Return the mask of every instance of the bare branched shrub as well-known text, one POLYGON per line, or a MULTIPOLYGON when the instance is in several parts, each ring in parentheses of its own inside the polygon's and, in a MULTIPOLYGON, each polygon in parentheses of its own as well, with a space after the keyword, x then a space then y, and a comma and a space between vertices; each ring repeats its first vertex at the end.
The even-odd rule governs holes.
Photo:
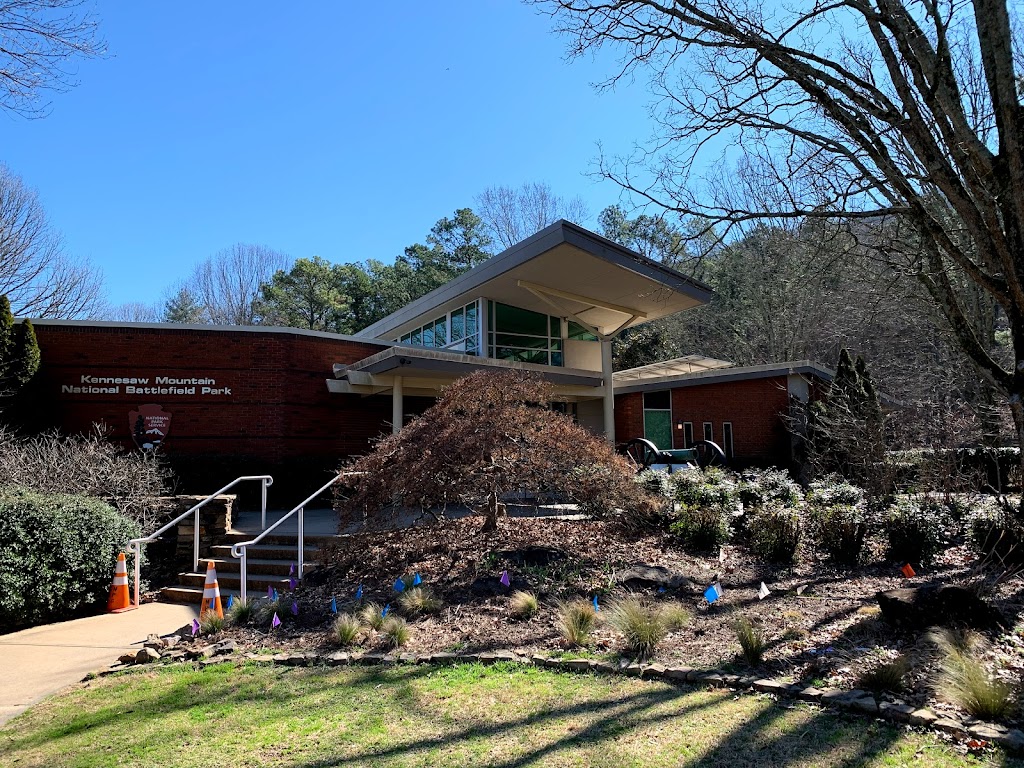
POLYGON ((0 485, 15 485, 46 493, 61 493, 85 495, 102 499, 130 518, 138 522, 144 531, 152 530, 159 517, 171 507, 165 497, 172 485, 172 473, 159 456, 139 451, 128 451, 106 439, 104 428, 94 424, 94 431, 86 435, 66 436, 53 431, 30 437, 16 435, 0 426, 0 485))

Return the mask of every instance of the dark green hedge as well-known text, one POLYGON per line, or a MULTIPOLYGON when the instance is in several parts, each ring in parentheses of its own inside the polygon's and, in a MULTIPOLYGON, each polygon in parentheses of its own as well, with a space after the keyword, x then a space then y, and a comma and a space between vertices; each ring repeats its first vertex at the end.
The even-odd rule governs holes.
POLYGON ((101 501, 83 496, 43 494, 20 488, 0 487, 0 627, 7 629, 64 619, 104 607, 112 579, 117 553, 125 550, 129 540, 140 535, 138 525, 101 501))

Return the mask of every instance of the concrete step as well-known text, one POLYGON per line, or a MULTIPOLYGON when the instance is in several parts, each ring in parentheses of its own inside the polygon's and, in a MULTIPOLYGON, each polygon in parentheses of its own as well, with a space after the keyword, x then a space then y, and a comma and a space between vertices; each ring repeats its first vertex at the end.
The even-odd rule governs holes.
MULTIPOLYGON (((249 590, 265 590, 268 585, 275 587, 279 590, 287 590, 289 585, 289 577, 275 574, 256 574, 250 571, 248 575, 248 584, 249 590)), ((205 583, 205 573, 198 573, 184 572, 178 574, 178 586, 202 588, 205 583)), ((229 573, 224 575, 218 574, 218 584, 221 590, 228 589, 237 590, 240 585, 240 573, 229 573)))
MULTIPOLYGON (((282 559, 264 559, 248 557, 247 562, 248 575, 251 577, 255 575, 275 575, 287 577, 293 566, 297 569, 297 565, 294 560, 282 559)), ((201 558, 201 564, 212 562, 218 574, 219 581, 222 574, 236 574, 240 572, 241 561, 232 557, 225 558, 201 558)), ((306 575, 315 568, 316 563, 306 561, 303 565, 303 569, 306 575)))
MULTIPOLYGON (((272 533, 260 541, 260 544, 255 546, 270 544, 275 545, 284 545, 297 546, 297 533, 272 533)), ((321 546, 335 542, 343 537, 336 535, 312 535, 308 533, 304 537, 306 546, 321 546)), ((248 533, 236 531, 228 531, 219 538, 226 543, 236 543, 251 540, 257 537, 259 533, 248 533)))
MULTIPOLYGON (((296 562, 298 549, 297 542, 293 541, 289 546, 271 544, 267 545, 261 544, 247 547, 247 557, 250 563, 255 559, 274 560, 281 560, 289 562, 296 562)), ((211 553, 216 559, 234 560, 231 553, 231 545, 216 545, 210 548, 211 553)), ((318 547, 308 545, 304 548, 305 554, 305 559, 309 559, 318 552, 318 547)))

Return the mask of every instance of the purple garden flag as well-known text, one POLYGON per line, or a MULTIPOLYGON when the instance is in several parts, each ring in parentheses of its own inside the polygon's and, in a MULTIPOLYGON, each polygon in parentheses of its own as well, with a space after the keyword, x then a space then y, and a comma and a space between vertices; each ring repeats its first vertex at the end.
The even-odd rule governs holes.
POLYGON ((268 585, 267 590, 267 599, 269 600, 273 600, 274 598, 274 591, 271 585, 268 585))
POLYGON ((508 587, 510 586, 510 578, 507 570, 503 570, 500 580, 500 582, 503 586, 508 587))
POLYGON ((289 585, 290 591, 294 591, 296 588, 297 584, 296 579, 293 577, 289 579, 289 585))
POLYGON ((193 619, 191 625, 191 631, 193 637, 199 633, 200 629, 200 625, 197 619, 193 619))
POLYGON ((275 612, 272 619, 272 628, 278 628, 282 623, 277 613, 275 612))
POLYGON ((297 601, 293 601, 291 605, 291 611, 293 615, 297 616, 299 613, 299 609, 297 601))
POLYGON ((295 572, 295 563, 291 563, 289 571, 289 576, 294 576, 295 572))

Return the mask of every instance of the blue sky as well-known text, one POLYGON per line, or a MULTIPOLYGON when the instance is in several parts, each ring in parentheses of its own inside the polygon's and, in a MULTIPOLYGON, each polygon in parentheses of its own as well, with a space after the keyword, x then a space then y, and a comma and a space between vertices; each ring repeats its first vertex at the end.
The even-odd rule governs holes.
POLYGON ((642 83, 599 95, 590 85, 612 71, 612 58, 565 63, 564 40, 550 32, 550 20, 516 0, 447 0, 430 3, 397 0, 391 3, 311 2, 298 6, 260 2, 106 3, 96 7, 110 56, 78 65, 78 87, 53 97, 50 115, 37 121, 0 113, 0 159, 36 189, 72 255, 89 258, 103 269, 110 303, 155 301, 197 262, 237 241, 264 244, 300 258, 317 254, 336 262, 375 258, 389 261, 407 245, 422 240, 434 221, 466 205, 486 186, 544 181, 562 196, 581 195, 595 213, 620 198, 617 186, 589 178, 600 140, 610 153, 623 152, 649 135, 648 92, 642 83))

